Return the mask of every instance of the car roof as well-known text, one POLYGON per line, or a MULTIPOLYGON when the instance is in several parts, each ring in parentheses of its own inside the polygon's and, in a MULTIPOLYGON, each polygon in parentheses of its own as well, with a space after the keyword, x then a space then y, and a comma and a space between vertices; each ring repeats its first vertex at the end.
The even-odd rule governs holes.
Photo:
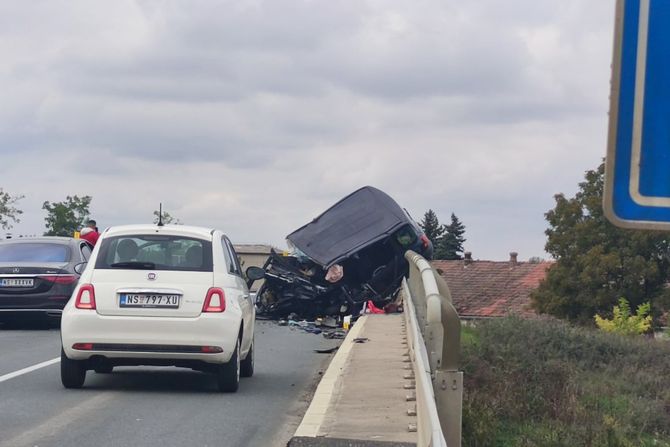
POLYGON ((155 224, 137 224, 135 225, 126 225, 111 227, 104 231, 103 237, 108 237, 120 235, 145 234, 154 234, 154 233, 170 235, 186 236, 209 240, 211 240, 213 233, 217 230, 203 227, 180 225, 169 225, 159 226, 155 224))
POLYGON ((390 235, 403 226, 413 222, 404 209, 399 206, 388 194, 376 188, 369 186, 365 186, 344 197, 310 222, 289 234, 287 238, 292 244, 317 263, 326 268, 349 257, 354 253, 390 235))
POLYGON ((12 238, 8 239, 0 240, 0 243, 50 243, 69 244, 77 240, 72 237, 46 236, 36 237, 30 237, 12 238))

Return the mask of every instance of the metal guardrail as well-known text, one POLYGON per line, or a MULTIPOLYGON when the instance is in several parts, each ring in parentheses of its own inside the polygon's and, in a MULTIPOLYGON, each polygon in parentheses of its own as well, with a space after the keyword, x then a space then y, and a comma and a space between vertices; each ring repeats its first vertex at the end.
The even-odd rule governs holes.
POLYGON ((409 263, 409 279, 403 281, 402 289, 405 302, 405 316, 410 354, 416 382, 417 422, 418 446, 461 447, 463 378, 463 373, 458 370, 460 354, 460 320, 452 302, 450 293, 446 283, 424 258, 412 251, 408 251, 405 256, 409 263))

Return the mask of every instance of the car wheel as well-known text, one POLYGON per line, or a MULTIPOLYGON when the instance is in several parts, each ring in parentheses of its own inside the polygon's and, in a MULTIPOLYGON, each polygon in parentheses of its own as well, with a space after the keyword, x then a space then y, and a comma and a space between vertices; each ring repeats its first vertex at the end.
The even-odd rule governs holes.
POLYGON ((240 369, 240 365, 239 350, 240 342, 238 338, 233 354, 228 362, 220 366, 217 373, 218 389, 222 392, 235 392, 239 389, 240 369))
POLYGON ((61 350, 61 360, 60 364, 61 372, 61 379, 62 383, 65 388, 81 388, 85 380, 86 373, 86 369, 84 366, 84 362, 70 359, 66 356, 63 350, 61 350))
POLYGON ((245 359, 241 361, 241 365, 240 372, 241 377, 252 377, 254 372, 254 340, 252 339, 251 345, 245 359))

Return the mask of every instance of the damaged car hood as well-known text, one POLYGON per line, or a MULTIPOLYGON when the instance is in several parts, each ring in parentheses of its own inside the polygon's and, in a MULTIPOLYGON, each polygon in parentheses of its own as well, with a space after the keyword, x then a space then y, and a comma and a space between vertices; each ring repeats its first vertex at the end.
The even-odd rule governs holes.
POLYGON ((349 257, 361 248, 387 237, 404 225, 408 224, 408 217, 405 212, 392 198, 382 191, 370 186, 365 186, 345 197, 324 212, 309 223, 289 234, 287 238, 293 245, 315 262, 327 268, 349 257))

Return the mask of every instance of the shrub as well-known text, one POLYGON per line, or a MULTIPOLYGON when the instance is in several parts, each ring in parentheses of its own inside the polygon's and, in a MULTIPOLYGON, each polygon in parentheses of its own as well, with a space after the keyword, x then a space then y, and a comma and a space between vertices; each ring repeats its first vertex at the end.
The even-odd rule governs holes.
POLYGON ((641 338, 631 338, 592 329, 571 327, 567 323, 555 321, 530 321, 512 317, 481 322, 468 329, 467 342, 462 345, 462 363, 465 385, 463 408, 463 446, 670 446, 670 354, 670 343, 641 338))
POLYGON ((613 307, 613 317, 611 320, 605 319, 596 314, 594 318, 597 325, 602 331, 616 333, 623 335, 639 335, 649 331, 652 323, 652 318, 650 314, 651 310, 651 306, 649 302, 639 305, 636 311, 636 315, 631 315, 630 305, 625 298, 619 298, 619 305, 613 307))

